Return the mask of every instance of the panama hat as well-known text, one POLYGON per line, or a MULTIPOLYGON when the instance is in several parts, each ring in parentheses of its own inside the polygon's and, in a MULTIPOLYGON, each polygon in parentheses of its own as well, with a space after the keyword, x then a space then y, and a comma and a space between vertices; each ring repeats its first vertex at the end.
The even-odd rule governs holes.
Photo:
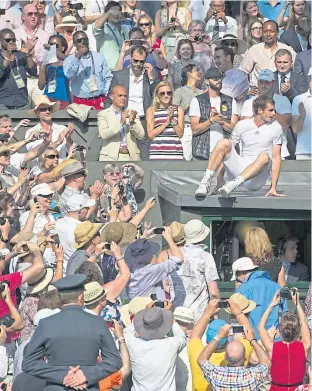
POLYGON ((236 35, 232 34, 225 34, 222 39, 219 39, 214 42, 217 47, 220 48, 222 47, 222 42, 228 40, 236 40, 238 44, 238 46, 235 54, 240 55, 246 52, 248 48, 247 42, 238 38, 236 35))
POLYGON ((92 281, 92 282, 86 284, 85 286, 84 297, 84 301, 85 305, 91 305, 106 297, 106 296, 108 292, 96 281, 92 281))
POLYGON ((134 318, 133 322, 135 330, 139 335, 142 338, 146 340, 152 340, 161 339, 168 334, 172 327, 173 323, 173 316, 172 312, 167 309, 163 309, 158 307, 151 307, 143 310, 137 313, 134 318))
POLYGON ((77 25, 77 21, 76 17, 75 17, 71 15, 67 15, 62 18, 62 23, 57 25, 56 26, 56 30, 58 33, 62 32, 62 28, 65 27, 76 27, 77 25))
POLYGON ((33 117, 35 117, 37 116, 36 111, 41 105, 46 105, 52 107, 54 112, 58 111, 60 107, 60 103, 59 101, 55 102, 51 102, 47 96, 43 95, 39 95, 34 98, 35 107, 32 109, 28 111, 28 114, 33 117))
POLYGON ((61 175, 65 178, 69 176, 74 175, 80 172, 83 172, 86 176, 87 172, 87 171, 81 162, 77 160, 74 160, 76 161, 70 163, 63 167, 62 172, 61 170, 61 175))
POLYGON ((137 233, 137 229, 135 225, 131 223, 112 222, 105 225, 105 226, 101 232, 101 242, 108 243, 115 242, 119 246, 126 244, 130 244, 136 240, 137 233))
MULTIPOLYGON (((252 300, 247 299, 245 296, 240 293, 234 293, 230 298, 231 300, 239 306, 241 312, 242 312, 245 314, 250 312, 256 308, 256 302, 252 300)), ((231 310, 228 308, 227 308, 224 310, 230 314, 233 314, 231 310)))
POLYGON ((184 233, 186 241, 186 243, 194 244, 202 242, 209 234, 210 233, 210 229, 201 221, 197 219, 193 219, 188 222, 184 225, 184 233))
POLYGON ((42 291, 44 289, 49 285, 53 278, 54 274, 53 268, 47 267, 38 275, 30 281, 27 284, 27 294, 35 294, 42 291))
POLYGON ((82 247, 92 239, 100 230, 103 226, 105 224, 99 223, 93 223, 89 221, 82 221, 76 228, 74 232, 75 237, 74 248, 78 249, 82 247))
POLYGON ((173 240, 177 245, 181 244, 185 242, 184 231, 184 225, 179 222, 175 221, 170 225, 170 227, 171 231, 173 240))

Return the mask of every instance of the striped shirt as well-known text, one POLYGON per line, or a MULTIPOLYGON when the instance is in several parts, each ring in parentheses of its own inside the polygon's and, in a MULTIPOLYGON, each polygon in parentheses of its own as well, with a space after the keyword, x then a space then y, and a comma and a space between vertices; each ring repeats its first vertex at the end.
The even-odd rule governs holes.
MULTIPOLYGON (((164 129, 164 131, 154 138, 151 143, 150 148, 150 160, 184 160, 182 144, 179 138, 174 130, 172 125, 170 125, 164 129)), ((156 128, 162 125, 167 121, 168 113, 168 109, 159 108, 154 114, 154 123, 156 128)), ((178 120, 178 108, 176 107, 174 111, 174 119, 178 120)))

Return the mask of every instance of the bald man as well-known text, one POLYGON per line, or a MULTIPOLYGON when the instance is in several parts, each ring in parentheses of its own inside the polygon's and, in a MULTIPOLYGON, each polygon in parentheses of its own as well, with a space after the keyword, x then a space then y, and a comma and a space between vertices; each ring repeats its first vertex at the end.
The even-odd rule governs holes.
MULTIPOLYGON (((48 43, 49 36, 47 32, 38 27, 39 23, 38 12, 36 6, 32 4, 27 4, 29 5, 24 6, 21 18, 22 20, 22 25, 14 31, 16 37, 20 45, 21 44, 25 44, 31 49, 29 55, 31 55, 37 67, 38 75, 39 73, 39 67, 42 62, 44 53, 44 44, 48 43)), ((34 107, 33 102, 35 96, 42 95, 43 91, 40 90, 38 86, 38 76, 29 76, 27 81, 28 95, 32 104, 32 107, 34 107)))
POLYGON ((98 114, 98 121, 99 135, 103 140, 103 145, 100 154, 99 161, 136 161, 140 160, 140 152, 137 146, 137 140, 143 140, 145 132, 137 112, 134 110, 125 109, 127 104, 127 91, 124 86, 117 84, 112 89, 110 93, 110 98, 112 102, 112 105, 98 114))
POLYGON ((197 361, 202 370, 205 377, 213 389, 235 389, 237 391, 243 391, 247 389, 250 391, 257 391, 268 375, 268 369, 270 361, 264 349, 258 344, 253 330, 245 328, 245 334, 247 339, 252 346, 260 363, 252 368, 244 368, 245 349, 241 342, 235 341, 228 343, 226 350, 226 360, 227 364, 225 367, 215 366, 209 363, 210 358, 216 349, 219 341, 224 338, 228 338, 229 334, 233 327, 227 324, 220 329, 214 338, 205 348, 199 356, 197 361))

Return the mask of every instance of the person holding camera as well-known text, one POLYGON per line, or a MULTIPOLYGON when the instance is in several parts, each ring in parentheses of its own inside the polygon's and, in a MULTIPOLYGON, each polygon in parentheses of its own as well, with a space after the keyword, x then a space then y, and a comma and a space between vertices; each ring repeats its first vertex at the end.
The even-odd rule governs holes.
POLYGON ((98 51, 105 57, 108 65, 111 70, 114 70, 119 57, 120 52, 122 49, 123 42, 128 39, 128 30, 122 24, 124 18, 122 14, 122 7, 118 1, 109 1, 105 7, 104 14, 97 19, 93 26, 93 33, 96 39, 98 51))
POLYGON ((261 340, 271 360, 272 365, 270 369, 272 380, 271 391, 278 391, 286 390, 293 391, 299 386, 303 384, 306 368, 306 364, 307 356, 310 350, 311 344, 310 329, 309 331, 308 322, 300 302, 299 292, 297 288, 287 289, 287 293, 296 307, 297 315, 289 312, 282 316, 279 323, 279 329, 282 337, 281 341, 276 342, 270 336, 267 331, 267 323, 268 319, 271 315, 272 310, 280 305, 281 298, 285 292, 285 287, 281 291, 277 291, 267 309, 264 313, 259 323, 258 328, 261 340))
POLYGON ((138 24, 138 21, 141 16, 145 14, 145 12, 137 7, 138 3, 138 0, 123 0, 122 2, 121 0, 122 8, 122 12, 124 19, 122 23, 123 26, 129 31, 138 24))
POLYGON ((76 18, 78 23, 80 24, 83 29, 87 29, 87 24, 85 16, 85 10, 81 1, 82 0, 52 0, 52 7, 54 11, 55 15, 55 26, 62 23, 62 18, 66 16, 72 16, 76 18))

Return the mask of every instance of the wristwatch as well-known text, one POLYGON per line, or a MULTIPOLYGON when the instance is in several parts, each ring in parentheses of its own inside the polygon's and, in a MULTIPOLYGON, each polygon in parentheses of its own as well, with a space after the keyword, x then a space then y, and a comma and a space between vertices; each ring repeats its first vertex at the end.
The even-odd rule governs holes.
POLYGON ((216 336, 212 339, 215 340, 218 342, 221 340, 216 336))
POLYGON ((171 123, 172 126, 176 126, 178 123, 177 119, 173 119, 171 123))
POLYGON ((100 255, 96 255, 98 254, 94 253, 90 256, 93 257, 95 257, 97 260, 100 255))

